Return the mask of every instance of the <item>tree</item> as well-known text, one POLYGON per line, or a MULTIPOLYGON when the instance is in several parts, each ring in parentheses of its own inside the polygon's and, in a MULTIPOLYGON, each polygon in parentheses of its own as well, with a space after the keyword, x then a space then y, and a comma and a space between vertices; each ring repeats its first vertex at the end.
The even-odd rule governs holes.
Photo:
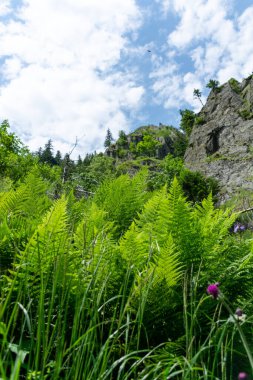
POLYGON ((58 149, 55 156, 55 161, 57 166, 58 164, 60 166, 62 162, 62 158, 61 153, 58 149))
POLYGON ((113 140, 114 140, 111 132, 109 128, 108 127, 106 137, 104 143, 104 147, 107 148, 111 146, 113 140))
POLYGON ((41 153, 39 160, 43 163, 47 163, 48 165, 52 166, 57 164, 56 160, 53 155, 53 148, 52 141, 50 138, 46 144, 45 143, 44 149, 41 153))
POLYGON ((155 156, 156 151, 161 145, 162 144, 151 135, 147 133, 145 135, 144 133, 143 141, 141 141, 137 144, 136 149, 137 153, 138 153, 141 155, 146 155, 150 157, 153 156, 155 156))
POLYGON ((28 149, 15 134, 16 133, 9 132, 9 128, 10 128, 8 120, 4 120, 0 126, 0 177, 7 177, 11 178, 14 182, 24 177, 34 164, 35 162, 34 156, 30 153, 28 149))
POLYGON ((197 98, 200 102, 202 105, 203 107, 204 105, 201 98, 202 94, 200 90, 198 89, 194 89, 193 94, 194 98, 197 98))
POLYGON ((71 178, 71 174, 73 173, 75 165, 73 160, 71 160, 70 155, 69 153, 66 153, 62 162, 63 167, 62 182, 63 184, 71 178))
POLYGON ((16 133, 10 133, 9 130, 10 126, 8 120, 4 120, 1 124, 0 129, 0 148, 13 153, 19 153, 20 151, 23 147, 23 145, 20 140, 15 134, 16 133))
POLYGON ((219 88, 220 84, 219 81, 211 79, 210 79, 206 86, 208 88, 213 89, 211 90, 215 91, 219 88))
POLYGON ((120 130, 119 133, 119 138, 117 142, 117 143, 119 146, 126 147, 128 144, 127 137, 126 133, 122 130, 120 130))
POLYGON ((76 165, 78 167, 82 167, 83 163, 82 159, 80 155, 78 155, 78 157, 76 165))
POLYGON ((181 119, 180 124, 182 131, 184 131, 188 138, 190 136, 195 120, 195 114, 192 110, 186 109, 184 110, 180 110, 181 119))

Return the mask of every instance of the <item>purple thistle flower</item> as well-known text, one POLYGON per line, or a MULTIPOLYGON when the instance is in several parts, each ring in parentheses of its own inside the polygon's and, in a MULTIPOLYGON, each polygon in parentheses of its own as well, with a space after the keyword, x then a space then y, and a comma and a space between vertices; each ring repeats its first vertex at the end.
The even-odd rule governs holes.
POLYGON ((233 227, 233 231, 234 233, 241 232, 246 230, 246 226, 241 223, 237 222, 236 222, 233 227))
POLYGON ((216 284, 210 284, 207 288, 207 293, 213 297, 215 299, 217 299, 219 295, 219 283, 214 283, 216 284))
POLYGON ((246 380, 248 377, 247 373, 245 372, 240 372, 238 376, 238 380, 246 380))
POLYGON ((239 225, 237 222, 234 226, 234 233, 237 233, 239 230, 239 225))
POLYGON ((238 308, 237 308, 235 312, 235 314, 239 317, 240 317, 244 314, 243 313, 242 309, 238 308))

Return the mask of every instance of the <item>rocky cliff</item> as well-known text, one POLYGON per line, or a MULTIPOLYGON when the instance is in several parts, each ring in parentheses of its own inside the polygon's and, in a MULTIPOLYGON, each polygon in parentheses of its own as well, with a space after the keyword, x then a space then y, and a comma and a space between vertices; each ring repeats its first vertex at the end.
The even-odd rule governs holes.
POLYGON ((220 187, 220 199, 221 203, 232 197, 242 190, 247 191, 253 191, 253 77, 251 76, 240 83, 233 79, 219 88, 212 90, 208 98, 206 103, 197 117, 198 123, 194 125, 190 138, 188 147, 185 154, 185 164, 190 170, 199 171, 208 177, 214 177, 219 181, 220 187))

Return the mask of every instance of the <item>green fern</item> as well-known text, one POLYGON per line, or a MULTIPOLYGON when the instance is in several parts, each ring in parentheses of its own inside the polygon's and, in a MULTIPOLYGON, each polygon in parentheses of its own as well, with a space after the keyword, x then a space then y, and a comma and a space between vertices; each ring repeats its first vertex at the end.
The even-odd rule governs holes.
POLYGON ((147 198, 145 178, 146 180, 146 172, 141 172, 131 179, 128 175, 123 175, 112 181, 107 181, 102 184, 97 191, 94 197, 94 201, 99 207, 107 212, 107 219, 115 223, 116 230, 114 235, 118 237, 128 228, 133 220, 137 215, 137 214, 142 208, 147 198))
POLYGON ((160 283, 166 282, 168 288, 178 285, 179 282, 182 276, 183 271, 183 267, 180 263, 180 257, 175 245, 173 239, 170 234, 166 243, 162 248, 158 249, 158 254, 156 258, 154 263, 150 264, 154 271, 153 286, 156 286, 160 283))
POLYGON ((66 253, 69 243, 69 239, 67 223, 66 200, 63 198, 56 202, 43 218, 41 223, 37 226, 35 231, 29 240, 24 250, 17 255, 17 259, 14 265, 14 269, 10 271, 13 280, 17 287, 18 283, 21 289, 25 289, 24 294, 24 298, 28 297, 36 300, 37 296, 40 292, 41 283, 44 281, 52 281, 52 276, 54 269, 61 260, 61 267, 63 271, 68 260, 66 253))
POLYGON ((109 281, 114 281, 120 277, 120 268, 118 248, 113 237, 115 228, 113 223, 107 220, 107 215, 106 211, 99 209, 97 205, 93 202, 86 209, 83 216, 83 220, 80 221, 73 236, 73 244, 69 252, 70 260, 70 272, 76 287, 81 286, 85 288, 90 281, 92 277, 96 278, 97 286, 99 282, 103 282, 107 277, 109 281))
POLYGON ((15 258, 16 254, 25 249, 26 244, 31 237, 42 217, 45 211, 47 211, 52 203, 46 194, 47 186, 41 178, 37 174, 36 170, 27 176, 24 183, 19 186, 16 190, 12 190, 0 194, 0 234, 2 237, 0 244, 0 249, 1 261, 5 262, 7 268, 15 258))

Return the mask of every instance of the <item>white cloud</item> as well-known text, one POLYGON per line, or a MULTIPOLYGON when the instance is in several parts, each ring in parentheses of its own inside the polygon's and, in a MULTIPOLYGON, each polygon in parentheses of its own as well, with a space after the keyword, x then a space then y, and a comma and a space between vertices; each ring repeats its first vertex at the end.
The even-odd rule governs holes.
POLYGON ((115 137, 120 129, 128 130, 130 123, 124 111, 138 108, 141 104, 144 89, 136 83, 135 74, 117 69, 116 65, 120 62, 122 52, 127 48, 130 36, 126 37, 126 33, 135 33, 140 26, 141 16, 134 0, 126 0, 122 2, 111 0, 104 2, 97 0, 88 1, 78 0, 26 0, 13 19, 9 18, 8 22, 0 23, 0 57, 4 58, 4 63, 0 68, 0 73, 4 81, 0 87, 0 118, 8 118, 20 136, 24 136, 28 144, 35 150, 49 139, 53 139, 55 149, 63 149, 69 151, 72 143, 79 137, 79 146, 75 152, 83 155, 88 151, 102 149, 106 129, 110 128, 115 137))
MULTIPOLYGON (((159 100, 166 107, 172 107, 180 106, 180 102, 186 106, 193 105, 195 109, 199 108, 197 104, 192 102, 192 93, 194 88, 198 88, 205 92, 206 83, 211 79, 217 79, 222 83, 233 77, 240 79, 251 74, 252 70, 253 54, 253 46, 251 42, 253 34, 253 6, 249 7, 240 15, 231 12, 231 2, 220 0, 156 0, 161 5, 163 10, 169 17, 169 11, 177 15, 178 21, 176 26, 172 32, 168 34, 167 43, 167 48, 170 53, 174 53, 173 60, 174 64, 177 68, 168 75, 160 76, 158 80, 153 74, 154 82, 153 87, 154 91, 159 92, 163 81, 170 84, 173 91, 165 91, 159 94, 159 100), (181 73, 181 66, 182 56, 185 61, 188 61, 188 72, 186 67, 181 73), (174 83, 174 77, 177 77, 177 84, 174 83)), ((165 64, 160 67, 160 72, 168 66, 165 64)))
POLYGON ((0 9, 0 17, 3 16, 7 15, 10 11, 10 0, 1 0, 0 9))

